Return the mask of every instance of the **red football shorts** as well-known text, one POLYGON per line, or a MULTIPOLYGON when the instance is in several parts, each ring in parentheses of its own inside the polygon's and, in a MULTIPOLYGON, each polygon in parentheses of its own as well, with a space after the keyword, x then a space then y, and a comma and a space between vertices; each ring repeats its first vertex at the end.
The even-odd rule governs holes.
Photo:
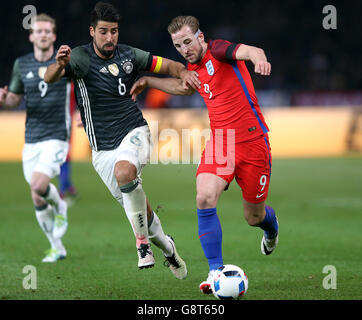
POLYGON ((268 136, 266 135, 251 141, 232 144, 220 143, 213 137, 208 141, 203 152, 197 171, 196 176, 202 173, 209 173, 214 174, 225 180, 229 185, 235 177, 237 184, 241 187, 244 199, 249 202, 254 203, 259 203, 266 200, 268 193, 271 171, 272 160, 268 136))

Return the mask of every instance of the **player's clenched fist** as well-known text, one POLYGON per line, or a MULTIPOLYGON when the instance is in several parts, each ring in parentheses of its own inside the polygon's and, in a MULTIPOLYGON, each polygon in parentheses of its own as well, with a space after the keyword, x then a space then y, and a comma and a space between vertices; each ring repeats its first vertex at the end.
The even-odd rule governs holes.
POLYGON ((66 45, 62 45, 59 49, 56 56, 56 60, 57 64, 61 67, 64 67, 69 63, 70 59, 71 49, 70 47, 66 45))
POLYGON ((271 64, 269 62, 265 61, 260 61, 255 63, 255 73, 257 73, 263 75, 270 75, 271 71, 271 64))

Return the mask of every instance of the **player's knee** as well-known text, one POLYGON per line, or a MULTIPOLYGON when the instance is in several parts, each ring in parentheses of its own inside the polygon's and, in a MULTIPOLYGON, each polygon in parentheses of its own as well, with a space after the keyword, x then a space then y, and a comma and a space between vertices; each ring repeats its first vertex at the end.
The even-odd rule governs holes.
POLYGON ((196 198, 197 206, 199 209, 203 209, 212 208, 216 207, 217 201, 217 197, 215 193, 209 192, 206 190, 202 191, 198 191, 197 194, 196 198))
POLYGON ((248 216, 250 217, 246 217, 246 220, 250 227, 251 226, 259 226, 262 221, 262 220, 257 217, 252 217, 248 216))
POLYGON ((258 212, 261 210, 253 210, 248 209, 244 211, 244 216, 247 222, 250 226, 258 226, 263 220, 262 212, 258 212))
POLYGON ((263 221, 265 214, 265 203, 263 202, 257 204, 249 202, 244 199, 244 204, 243 202, 244 210, 244 216, 247 222, 250 226, 258 226, 263 221))
POLYGON ((33 195, 33 193, 34 193, 38 195, 38 196, 42 196, 46 193, 48 185, 45 184, 38 181, 31 181, 30 186, 33 195))
POLYGON ((137 170, 135 166, 127 161, 121 161, 116 164, 114 171, 114 174, 119 185, 123 185, 128 183, 136 179, 137 175, 137 170))
POLYGON ((46 202, 44 201, 43 197, 42 197, 38 194, 37 193, 32 191, 32 200, 35 207, 39 207, 43 206, 46 202))

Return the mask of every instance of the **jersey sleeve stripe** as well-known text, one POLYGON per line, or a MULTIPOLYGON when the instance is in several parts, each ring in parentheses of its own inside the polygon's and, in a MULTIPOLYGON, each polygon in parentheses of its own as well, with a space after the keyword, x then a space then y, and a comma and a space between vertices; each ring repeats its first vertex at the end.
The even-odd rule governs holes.
POLYGON ((150 69, 150 70, 152 73, 155 68, 157 63, 157 56, 152 56, 152 63, 150 69))
POLYGON ((255 108, 255 106, 252 100, 247 87, 239 69, 238 70, 237 61, 233 61, 231 64, 236 75, 243 89, 245 96, 246 96, 249 103, 255 116, 256 117, 259 124, 262 129, 264 134, 268 132, 268 130, 263 123, 258 114, 255 108))
POLYGON ((150 71, 152 66, 153 60, 153 56, 150 54, 149 54, 147 63, 145 69, 145 70, 150 71))
POLYGON ((159 72, 162 65, 162 57, 157 56, 153 56, 152 64, 151 67, 149 71, 152 72, 157 73, 159 72))
POLYGON ((209 43, 210 52, 214 58, 220 61, 225 61, 223 62, 229 61, 236 60, 236 53, 241 44, 236 43, 232 43, 226 40, 219 39, 217 40, 210 40, 209 43))
POLYGON ((271 155, 269 143, 266 137, 264 137, 264 140, 266 144, 268 152, 268 158, 270 171, 270 175, 272 172, 272 168, 271 159, 271 155))
POLYGON ((232 56, 233 60, 237 60, 236 55, 236 53, 238 49, 241 45, 240 42, 238 45, 237 43, 232 53, 232 56))
POLYGON ((77 81, 81 94, 84 106, 85 117, 86 123, 86 132, 91 146, 93 150, 98 151, 96 139, 94 131, 93 123, 91 114, 91 110, 90 103, 86 87, 83 79, 78 79, 77 81))
POLYGON ((154 72, 157 73, 159 72, 162 65, 162 57, 157 57, 157 62, 154 72))
POLYGON ((228 60, 236 60, 236 52, 238 48, 239 48, 241 44, 232 44, 226 49, 226 53, 225 55, 228 60))

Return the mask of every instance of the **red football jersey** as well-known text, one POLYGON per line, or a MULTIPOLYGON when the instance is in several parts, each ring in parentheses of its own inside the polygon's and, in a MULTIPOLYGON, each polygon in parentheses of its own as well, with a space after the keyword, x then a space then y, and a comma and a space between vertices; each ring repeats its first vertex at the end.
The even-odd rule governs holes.
POLYGON ((269 131, 259 107, 251 77, 244 62, 235 60, 235 55, 240 44, 231 43, 225 40, 209 40, 207 52, 201 62, 197 64, 192 64, 188 63, 188 70, 193 70, 198 72, 201 83, 201 88, 197 90, 203 98, 208 109, 210 121, 210 126, 213 133, 215 133, 215 129, 223 129, 224 138, 228 129, 235 129, 235 142, 241 142, 248 141, 265 134, 269 131))

